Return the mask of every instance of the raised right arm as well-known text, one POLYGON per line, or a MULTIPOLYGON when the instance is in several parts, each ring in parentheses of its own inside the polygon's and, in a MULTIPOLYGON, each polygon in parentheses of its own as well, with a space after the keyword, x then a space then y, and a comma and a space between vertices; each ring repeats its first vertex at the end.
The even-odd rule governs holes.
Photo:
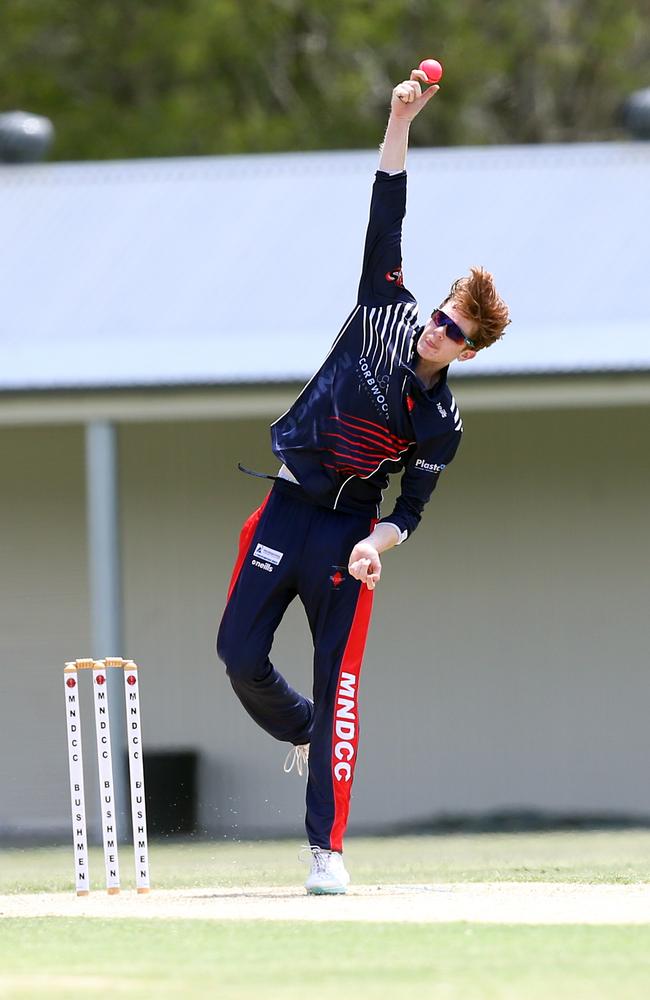
POLYGON ((371 202, 370 217, 366 235, 363 264, 357 302, 366 305, 381 305, 396 301, 414 301, 413 296, 402 286, 402 260, 401 245, 402 223, 406 207, 406 177, 404 172, 410 123, 439 89, 435 84, 422 94, 420 83, 426 81, 426 75, 421 70, 412 70, 410 81, 405 81, 394 88, 391 101, 391 111, 383 144, 371 202))
POLYGON ((413 69, 411 73, 410 79, 397 85, 392 92, 390 115, 383 143, 380 149, 381 154, 379 170, 390 172, 405 170, 410 124, 439 89, 438 85, 431 85, 423 94, 420 83, 428 83, 426 75, 422 70, 413 69))

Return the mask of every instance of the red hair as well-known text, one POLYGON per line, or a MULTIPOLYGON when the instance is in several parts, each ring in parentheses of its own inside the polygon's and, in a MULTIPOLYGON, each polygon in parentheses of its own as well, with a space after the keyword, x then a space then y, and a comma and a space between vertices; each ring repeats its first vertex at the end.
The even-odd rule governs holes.
POLYGON ((459 312, 478 324, 478 330, 470 337, 478 350, 488 347, 501 337, 510 321, 508 307, 496 290, 493 277, 490 273, 481 267, 471 267, 469 275, 458 279, 453 283, 445 302, 452 300, 459 312))

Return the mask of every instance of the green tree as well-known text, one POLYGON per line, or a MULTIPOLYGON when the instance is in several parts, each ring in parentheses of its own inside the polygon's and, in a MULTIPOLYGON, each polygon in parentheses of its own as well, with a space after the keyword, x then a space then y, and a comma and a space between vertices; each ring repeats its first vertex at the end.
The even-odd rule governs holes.
POLYGON ((352 0, 340 3, 330 0, 5 0, 0 10, 0 84, 5 110, 18 107, 51 116, 57 130, 56 159, 90 159, 335 148, 368 148, 380 141, 392 86, 426 55, 440 58, 444 65, 443 89, 435 114, 413 124, 414 145, 569 141, 616 138, 616 108, 629 91, 648 84, 650 35, 647 0, 460 0, 352 0))

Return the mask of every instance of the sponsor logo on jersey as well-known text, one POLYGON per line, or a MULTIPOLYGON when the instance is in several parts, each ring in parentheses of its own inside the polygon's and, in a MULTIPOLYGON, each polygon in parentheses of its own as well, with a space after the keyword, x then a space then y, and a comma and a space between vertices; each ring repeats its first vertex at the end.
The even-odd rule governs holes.
POLYGON ((259 543, 255 546, 254 555, 262 560, 272 563, 274 565, 279 565, 284 553, 259 543))
POLYGON ((385 275, 385 279, 390 282, 395 283, 399 287, 403 287, 403 271, 401 266, 399 267, 387 272, 385 275))
POLYGON ((446 418, 447 414, 447 409, 446 411, 440 402, 437 403, 437 408, 439 412, 443 418, 446 418))
POLYGON ((388 414, 388 405, 385 394, 387 390, 387 380, 385 375, 383 380, 385 384, 381 385, 374 372, 370 367, 366 358, 362 356, 359 360, 359 368, 362 379, 372 398, 380 412, 384 414, 388 414))
POLYGON ((416 459, 415 468, 426 472, 437 473, 442 472, 446 468, 445 464, 430 463, 425 461, 424 459, 416 459))
POLYGON ((353 760, 355 753, 355 746, 357 727, 357 693, 356 688, 357 678, 354 674, 343 671, 340 677, 336 700, 335 729, 336 740, 333 751, 335 762, 333 772, 336 780, 348 782, 352 781, 353 760))

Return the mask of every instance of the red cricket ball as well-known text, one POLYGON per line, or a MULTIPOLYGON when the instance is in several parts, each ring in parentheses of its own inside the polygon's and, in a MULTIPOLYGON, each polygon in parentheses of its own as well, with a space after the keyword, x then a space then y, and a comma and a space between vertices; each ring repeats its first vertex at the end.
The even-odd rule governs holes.
POLYGON ((426 74, 427 78, 430 83, 437 83, 441 78, 443 74, 443 69, 440 62, 434 59, 425 59, 420 63, 419 68, 421 70, 426 74))

